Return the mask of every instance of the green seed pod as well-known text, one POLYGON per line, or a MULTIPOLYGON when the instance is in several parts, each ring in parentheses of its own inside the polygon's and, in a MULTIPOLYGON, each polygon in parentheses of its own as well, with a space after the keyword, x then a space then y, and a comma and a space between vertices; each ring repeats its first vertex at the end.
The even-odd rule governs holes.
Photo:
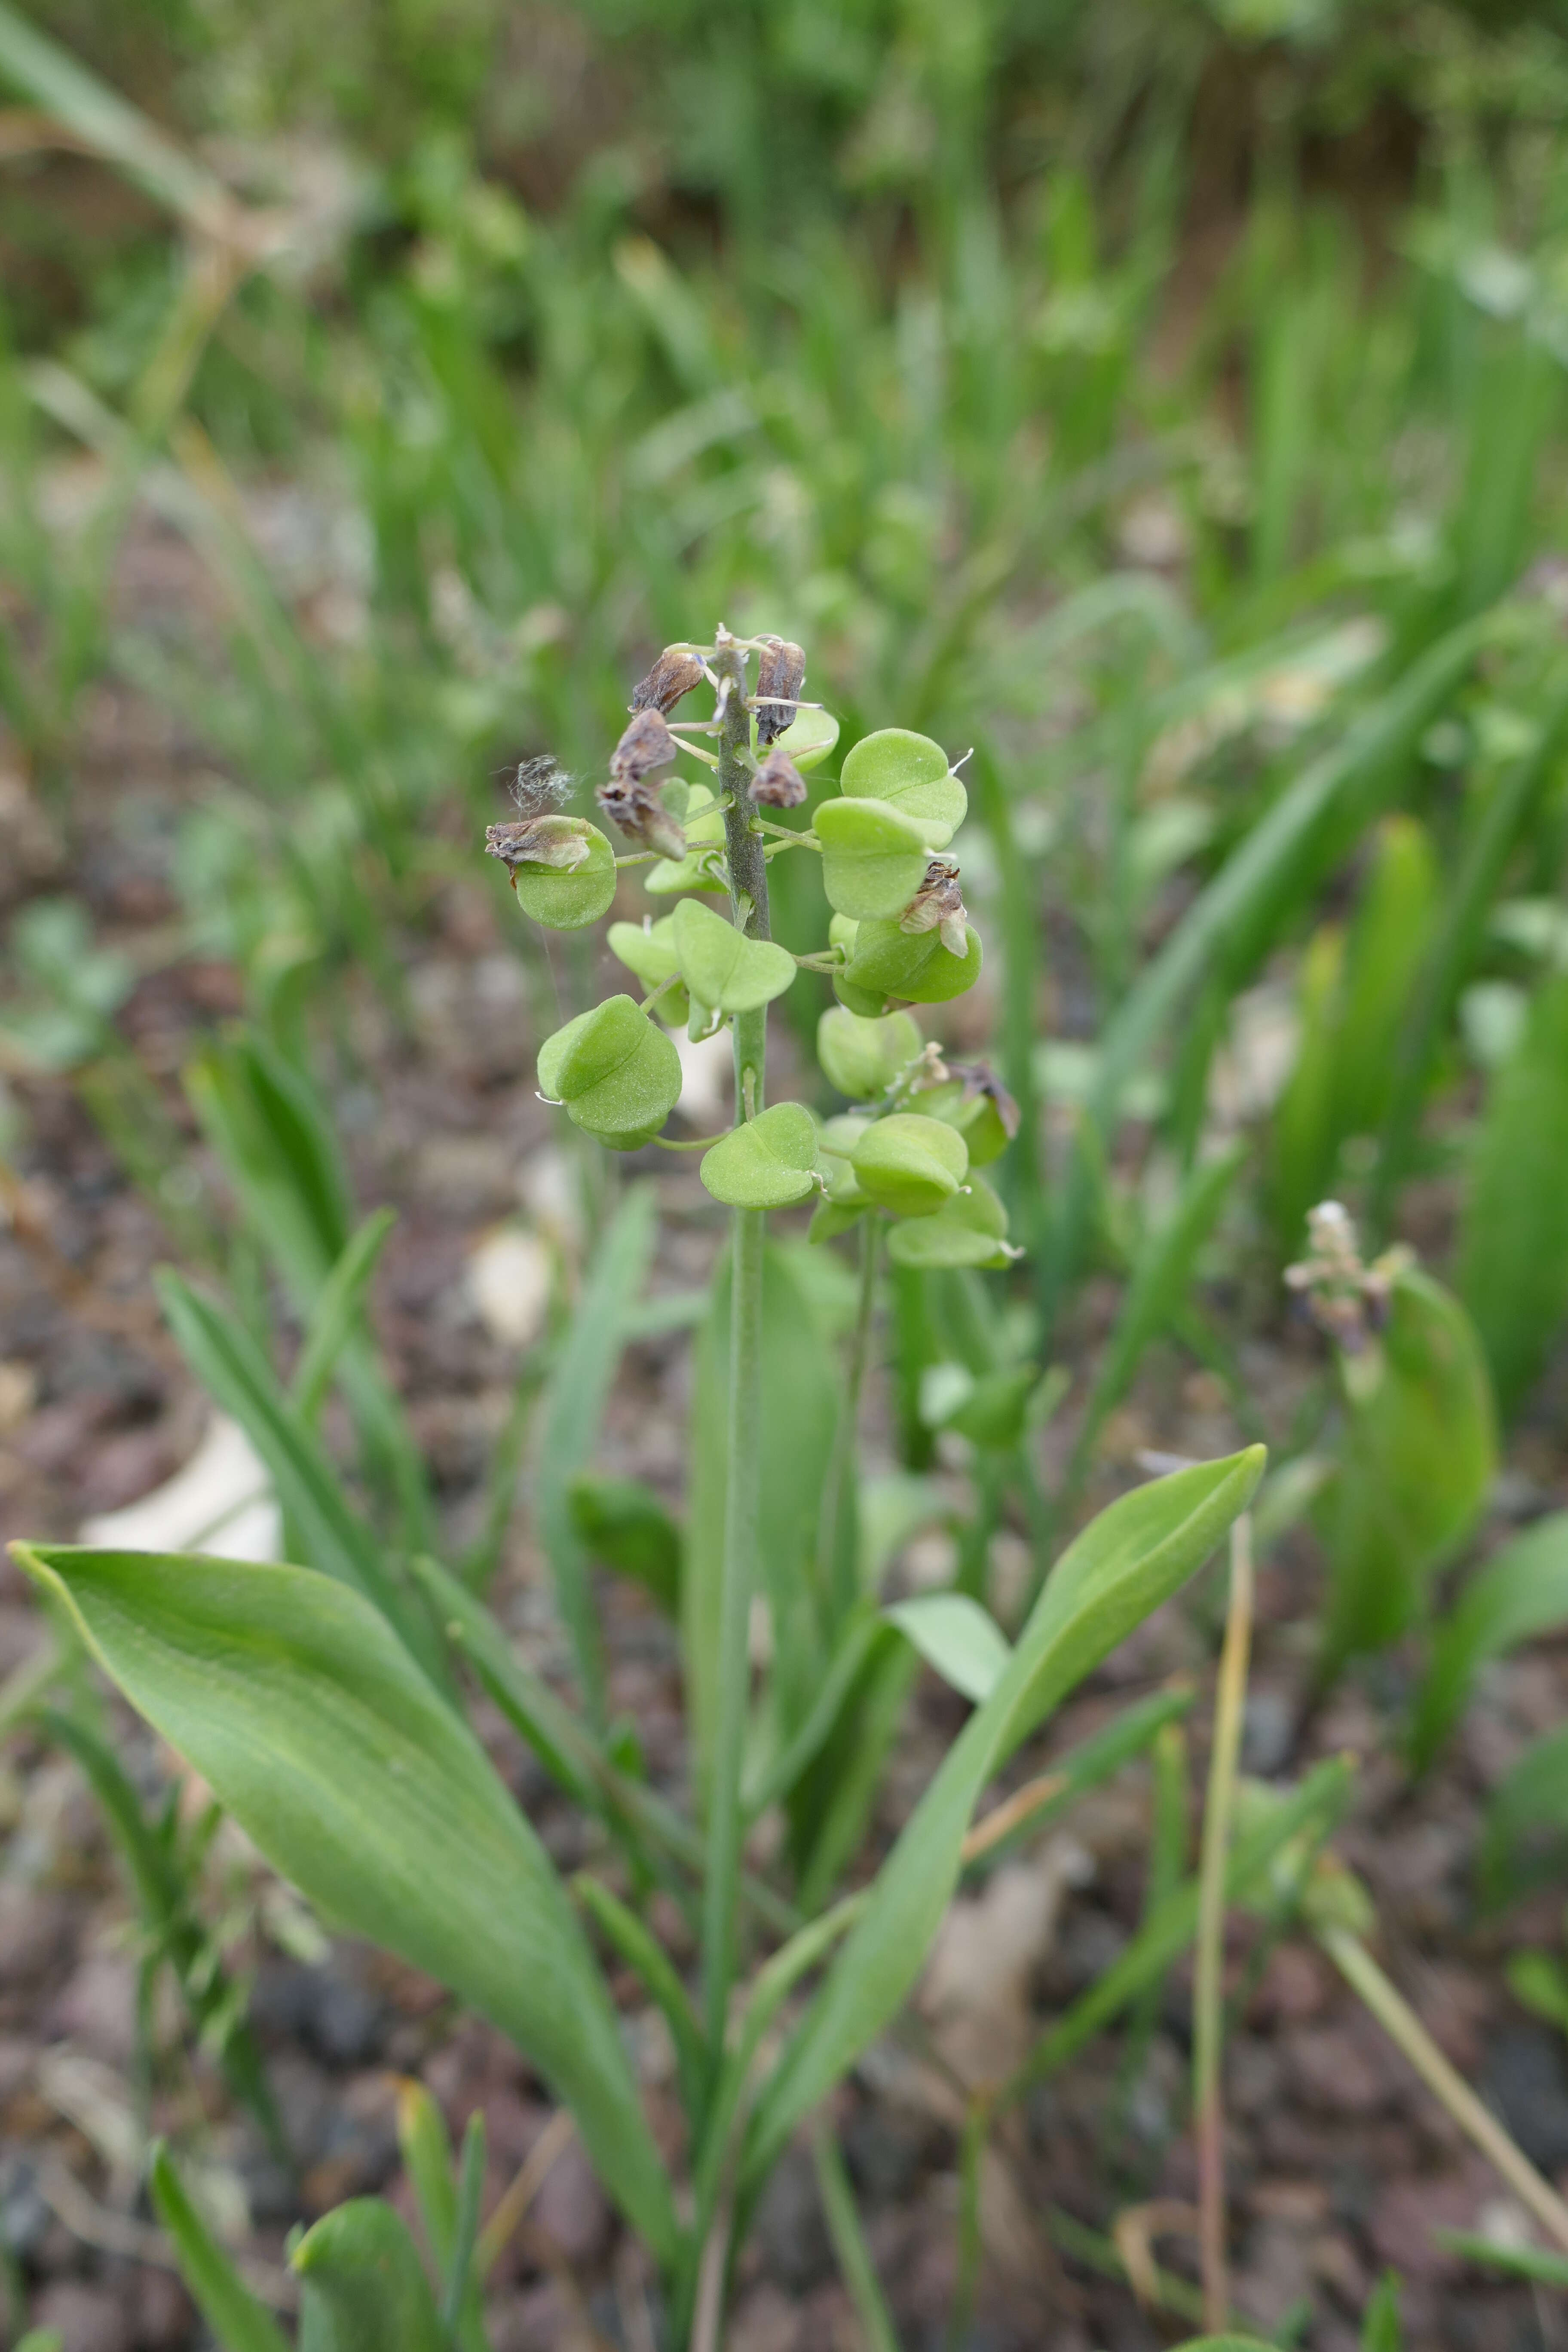
POLYGON ((966 1190, 951 1197, 937 1213, 895 1224, 889 1236, 889 1255, 895 1263, 910 1268, 926 1270, 1002 1266, 1018 1254, 1006 1244, 1007 1219, 1004 1203, 983 1178, 972 1172, 966 1190))
POLYGON ((870 1123, 852 1152, 852 1166, 860 1187, 873 1199, 900 1217, 930 1217, 958 1192, 967 1172, 968 1156, 963 1139, 944 1122, 913 1114, 898 1114, 870 1123))
POLYGON ((820 1163, 826 1178, 827 1200, 840 1206, 858 1208, 868 1205, 869 1197, 860 1185, 853 1166, 853 1152, 873 1122, 863 1114, 842 1114, 824 1121, 818 1139, 820 1163))
POLYGON ((967 929, 968 954, 962 960, 952 955, 936 930, 907 935, 894 920, 865 920, 858 926, 851 961, 842 974, 841 1000, 857 1009, 844 989, 883 1001, 890 997, 912 1003, 941 1003, 966 992, 979 979, 982 964, 981 940, 972 926, 967 929))
POLYGON ((1012 1097, 984 1065, 962 1067, 939 1086, 921 1089, 912 1098, 913 1106, 925 1115, 937 1118, 953 1125, 965 1139, 972 1168, 989 1164, 999 1157, 1018 1129, 1018 1110, 1012 1097))
POLYGON ((900 1012, 885 1018, 862 1018, 842 1007, 826 1010, 819 1019, 816 1045, 818 1063, 831 1084, 850 1099, 868 1100, 878 1097, 921 1050, 921 1038, 912 1016, 900 1012))
POLYGON ((836 746, 840 732, 838 720, 824 709, 804 709, 777 738, 775 748, 782 750, 803 775, 819 766, 836 746))
POLYGON ((756 1010, 784 992, 796 977, 797 967, 792 954, 771 941, 748 939, 720 915, 690 898, 683 898, 670 919, 680 971, 694 1001, 727 1014, 756 1010))
POLYGON ((823 851, 823 883, 830 905, 839 912, 858 919, 897 917, 921 887, 928 863, 928 846, 923 828, 894 808, 872 798, 840 798, 825 801, 816 813, 815 831, 823 851))
MULTIPOLYGON (((612 923, 605 935, 609 949, 651 992, 675 975, 679 969, 671 916, 656 921, 612 923)), ((685 1024, 690 1012, 687 992, 683 986, 672 988, 659 999, 656 1009, 659 1018, 672 1028, 685 1024)))
POLYGON ((826 1199, 815 1209, 807 1232, 808 1243, 822 1244, 839 1236, 855 1226, 869 1206, 866 1201, 847 1205, 826 1199))
POLYGON ((658 1131, 679 1096, 682 1074, 679 1057, 672 1042, 628 995, 615 995, 568 1024, 544 1042, 537 1060, 540 1088, 547 1097, 563 1102, 574 1122, 614 1149, 634 1150, 658 1131))
POLYGON ((847 755, 841 770, 840 789, 843 795, 873 799, 890 806, 918 825, 931 849, 945 848, 967 813, 967 793, 962 782, 952 771, 945 752, 931 740, 906 730, 886 729, 863 739, 847 755))
POLYGON ((683 822, 688 854, 680 859, 661 858, 646 870, 643 886, 652 895, 672 895, 690 889, 721 894, 726 886, 709 867, 712 853, 722 849, 725 839, 722 816, 713 792, 700 784, 690 787, 683 822))
POLYGON ((545 927, 566 930, 584 928, 600 919, 614 900, 617 879, 614 849, 607 836, 583 817, 546 814, 529 822, 491 827, 486 848, 507 864, 518 902, 527 915, 545 927))
POLYGON ((810 1113, 798 1102, 782 1102, 762 1111, 756 1118, 734 1129, 704 1154, 698 1173, 711 1196, 730 1206, 752 1210, 778 1209, 804 1201, 816 1187, 817 1132, 810 1113))

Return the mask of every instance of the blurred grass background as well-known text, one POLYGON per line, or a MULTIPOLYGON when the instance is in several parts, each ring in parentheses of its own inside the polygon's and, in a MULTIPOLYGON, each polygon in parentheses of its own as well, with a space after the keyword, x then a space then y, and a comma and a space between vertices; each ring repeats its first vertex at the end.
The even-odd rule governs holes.
MULTIPOLYGON (((29 20, 176 142, 174 165, 55 81, 15 11, 0 14, 0 70, 16 92, 0 172, 5 346, 0 360, 0 705, 32 782, 67 813, 93 687, 117 679, 176 716, 214 764, 179 823, 174 867, 190 940, 238 964, 257 1018, 297 1020, 325 971, 360 967, 396 1003, 399 931, 471 856, 505 761, 547 748, 592 782, 649 650, 716 617, 797 636, 849 733, 894 719, 977 748, 965 889, 992 941, 989 1019, 1027 1121, 1013 1185, 1046 1313, 1093 1230, 1117 1263, 1128 1239, 1090 1165, 1058 1215, 1044 1200, 1041 1096, 1153 1121, 1180 1173, 1223 1120, 1266 1110, 1294 1055, 1300 1067, 1260 1163, 1279 1252, 1293 1248, 1304 1202, 1338 1181, 1385 1232, 1433 1150, 1428 1108, 1508 1055, 1559 934, 1490 912, 1556 890, 1568 824, 1558 740, 1562 368, 1568 352, 1568 23, 1557 8, 1295 0, 1128 0, 1077 5, 91 5, 70 0, 29 20), (1427 906, 1370 1028, 1352 1006, 1363 1078, 1335 1106, 1278 1023, 1272 1089, 1252 1100, 1243 1021, 1252 982, 1297 991, 1321 1058, 1351 1016, 1310 924, 1354 911, 1375 824, 1394 803, 1411 813, 1433 874, 1470 878, 1427 906), (1154 956, 1295 776, 1363 713, 1393 730, 1342 776, 1300 856, 1149 982, 1154 956), (190 544, 206 584, 183 613, 114 593, 116 551, 139 502, 190 544), (1479 667, 1451 633, 1489 612, 1479 667), (1421 1032, 1391 1082, 1415 982, 1421 1032)), ((105 1013, 51 908, 12 935, 21 1004, 79 998, 56 1054, 102 1055, 105 1013)), ((780 872, 783 935, 804 945, 820 924, 813 880, 780 872)))

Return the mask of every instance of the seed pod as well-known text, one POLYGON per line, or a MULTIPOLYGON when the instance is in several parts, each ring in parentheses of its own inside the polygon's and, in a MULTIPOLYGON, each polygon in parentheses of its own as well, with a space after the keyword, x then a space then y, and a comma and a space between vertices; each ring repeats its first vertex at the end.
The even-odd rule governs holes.
POLYGON ((635 1150, 659 1129, 679 1095, 682 1076, 679 1056, 668 1037, 626 995, 616 995, 579 1016, 543 1042, 537 1060, 540 1088, 548 1099, 563 1103, 572 1120, 612 1149, 635 1150))
POLYGON ((950 1065, 945 1082, 917 1091, 910 1099, 921 1112, 952 1123, 965 1139, 972 1166, 985 1165, 997 1159, 1018 1130, 1019 1114, 1017 1104, 987 1065, 950 1065))
POLYGON ((921 1051, 921 1033, 908 1013, 896 1013, 885 1019, 862 1019, 839 1005, 825 1010, 818 1023, 816 1045, 818 1063, 832 1085, 853 1100, 871 1100, 880 1095, 921 1051))
POLYGON ((628 838, 668 859, 680 859, 686 855, 686 832, 670 815, 654 787, 643 782, 614 779, 598 788, 595 797, 601 809, 628 838))
POLYGON ((929 862, 921 887, 899 917, 899 929, 911 936, 936 929, 948 952, 962 959, 966 953, 968 919, 959 886, 960 869, 956 863, 942 857, 934 857, 929 862))
POLYGON ((849 965, 835 977, 836 993, 851 1010, 883 1010, 888 998, 924 1003, 943 1002, 967 992, 980 978, 982 961, 981 939, 971 926, 966 932, 964 956, 956 959, 942 942, 939 930, 912 935, 902 931, 894 920, 869 920, 859 923, 849 965), (860 998, 873 998, 874 1003, 861 1003, 860 998))
POLYGON ((618 783, 637 783, 653 771, 670 763, 675 759, 679 747, 660 711, 648 708, 636 713, 616 745, 610 764, 612 781, 618 783))
POLYGON ((794 762, 782 748, 774 748, 763 763, 752 783, 751 795, 754 802, 779 808, 796 807, 806 799, 806 785, 794 762))
POLYGON ((700 660, 686 647, 666 647, 651 669, 635 688, 629 708, 636 714, 650 708, 666 716, 686 694, 702 681, 703 671, 700 660))
POLYGON ((931 1215, 958 1192, 967 1174, 968 1154, 963 1139, 947 1124, 918 1115, 899 1113, 871 1123, 851 1154, 851 1164, 861 1190, 897 1215, 918 1217, 931 1215))
POLYGON ((805 656, 799 645, 770 635, 763 640, 765 648, 759 666, 755 715, 758 746, 770 746, 795 719, 798 698, 805 677, 805 656))

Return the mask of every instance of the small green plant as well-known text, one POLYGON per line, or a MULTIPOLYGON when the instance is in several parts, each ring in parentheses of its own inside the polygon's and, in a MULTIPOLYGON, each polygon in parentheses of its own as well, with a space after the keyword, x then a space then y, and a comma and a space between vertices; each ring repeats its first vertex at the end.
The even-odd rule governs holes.
MULTIPOLYGON (((855 1428, 884 1245, 895 1267, 972 1271, 1009 1260, 1003 1206, 973 1170, 1006 1146, 1011 1106, 987 1072, 948 1065, 905 1010, 969 985, 981 954, 945 849, 964 810, 964 787, 928 738, 889 729, 856 745, 808 833, 763 812, 801 806, 835 727, 800 701, 805 661, 793 646, 719 635, 711 646, 671 648, 643 686, 600 800, 676 907, 616 946, 650 968, 650 998, 614 995, 544 1042, 540 1085, 587 1132, 623 1150, 654 1139, 679 1094, 679 1055, 654 1013, 680 996, 693 1034, 732 1029, 736 1122, 703 1145, 702 1181, 732 1216, 698 1387, 692 1530, 684 1547, 633 1497, 585 1486, 565 1432, 544 1525, 578 1661, 579 1711, 529 1675, 475 1593, 420 1546, 418 1486, 386 1459, 406 1443, 358 1335, 357 1306, 381 1227, 353 1234, 309 1096, 258 1045, 205 1062, 195 1095, 286 1278, 321 1291, 294 1395, 282 1391, 251 1336, 173 1276, 164 1301, 179 1341, 264 1454, 304 1569, 24 1545, 22 1563, 68 1611, 97 1660, 323 1916, 405 1955, 508 2031, 572 2113, 594 2164, 662 2271, 675 2342, 715 2352, 735 2255, 781 2152, 909 1995, 958 1879, 981 1853, 1144 1745, 1184 1702, 1143 1705, 976 1838, 974 1808, 997 1772, 1108 1650, 1198 1569, 1256 1487, 1262 1448, 1161 1477, 1115 1502, 1068 1545, 1011 1643, 971 1591, 878 1607, 858 1529, 855 1428), (767 1212, 812 1201, 817 1241, 857 1229, 860 1275, 837 1411, 830 1408, 792 1587, 762 1511, 771 1386, 798 1344, 788 1259, 764 1240, 767 1212), (604 1709, 585 1544, 636 1558, 681 1617, 700 1805, 689 1820, 656 1797, 604 1709), (968 1696, 973 1711, 890 1851, 865 1884, 841 1896, 917 1654, 968 1696), (605 1830, 606 1861, 566 1887, 465 1724, 457 1685, 468 1669, 605 1830), (595 1940, 637 1976, 670 2026, 689 2137, 685 2181, 673 2180, 645 2120, 595 1940), (818 1028, 822 1070, 854 1107, 821 1126, 803 1105, 765 1100, 766 1011, 804 967, 826 972, 842 998, 818 1028), (323 1387, 338 1377, 409 1549, 380 1542, 339 1481, 312 1428, 323 1387), (820 852, 836 936, 800 957, 769 940, 768 867, 781 855, 820 852), (696 1980, 658 1942, 643 1906, 661 1885, 692 1924, 696 1980), (747 1868, 748 1831, 776 1806, 788 1829, 771 1880, 747 1868), (754 1691, 748 1633, 760 1584, 773 1618, 773 1659, 754 1691), (713 719, 684 729, 659 705, 703 678, 716 690, 713 719), (654 782, 682 735, 713 783, 654 782), (695 895, 720 887, 730 920, 695 895)), ((469 2278, 478 2169, 466 2159, 430 2233, 437 2288, 390 2207, 361 2200, 319 2222, 296 2250, 308 2341, 405 2347, 482 2342, 469 2278)), ((569 928, 607 909, 617 855, 586 819, 531 810, 490 835, 526 908, 569 928)), ((165 2162, 156 2192, 211 2323, 240 2352, 277 2340, 274 2323, 233 2294, 165 2162)), ((874 2284, 836 2152, 819 2139, 817 2158, 847 2276, 864 2304, 874 2284)), ((1034 1377, 964 1392, 980 1443, 1016 1444, 1034 1377)), ((647 1213, 635 1192, 605 1240, 607 1297, 634 1286, 647 1213)), ((579 1348, 584 1398, 608 1377, 592 1318, 579 1348)))

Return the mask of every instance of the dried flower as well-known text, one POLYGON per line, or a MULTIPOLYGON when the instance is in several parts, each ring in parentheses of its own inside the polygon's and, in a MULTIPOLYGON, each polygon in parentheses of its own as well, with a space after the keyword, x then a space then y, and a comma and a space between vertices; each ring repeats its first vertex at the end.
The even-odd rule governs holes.
POLYGON ((770 746, 795 720, 805 673, 805 656, 799 645, 770 635, 762 640, 765 649, 760 662, 755 703, 758 746, 770 746))
POLYGON ((785 808, 799 806, 806 798, 807 789, 805 780, 787 753, 781 748, 774 748, 762 764, 752 783, 751 795, 753 801, 772 807, 785 808))
POLYGON ((650 670, 636 688, 629 706, 634 714, 651 708, 666 716, 688 692, 701 682, 704 673, 700 658, 686 647, 666 647, 650 670))
POLYGON ((1018 1104, 988 1064, 955 1064, 950 1066, 952 1076, 962 1080, 963 1085, 963 1100, 966 1105, 983 1099, 988 1101, 994 1108, 1007 1139, 1011 1140, 1017 1133, 1020 1122, 1018 1104))
POLYGON ((642 781, 625 781, 614 778, 596 792, 598 805, 626 836, 666 857, 679 860, 686 855, 685 833, 665 807, 656 789, 642 781))
POLYGON ((1358 1355, 1386 1322, 1392 1286, 1399 1273, 1411 1263, 1411 1252, 1401 1245, 1389 1249, 1369 1265, 1361 1261, 1356 1226, 1342 1204, 1330 1199, 1308 1212, 1309 1256, 1285 1269, 1286 1286, 1302 1296, 1310 1317, 1347 1355, 1358 1355))
POLYGON ((638 783, 647 773, 674 761, 679 747, 660 711, 647 707, 635 715, 619 740, 610 762, 612 781, 617 783, 638 783))
POLYGON ((525 864, 563 872, 576 872, 590 859, 590 826, 581 818, 557 814, 546 814, 488 826, 486 836, 486 853, 502 860, 515 878, 515 867, 525 864))
POLYGON ((959 887, 960 867, 952 860, 934 856, 928 864, 923 883, 898 919, 900 929, 910 935, 938 929, 943 946, 960 960, 967 955, 967 913, 959 887))

